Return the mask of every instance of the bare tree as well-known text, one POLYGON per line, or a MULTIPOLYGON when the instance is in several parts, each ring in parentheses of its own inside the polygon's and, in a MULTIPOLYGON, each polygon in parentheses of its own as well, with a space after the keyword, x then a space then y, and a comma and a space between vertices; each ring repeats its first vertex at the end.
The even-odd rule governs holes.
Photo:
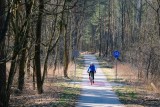
POLYGON ((5 17, 6 19, 5 14, 5 0, 0 0, 0 26, 1 24, 0 29, 0 39, 1 37, 0 46, 0 74, 1 72, 0 79, 0 106, 5 106, 6 98, 6 69, 5 54, 5 37, 2 37, 6 35, 2 33, 4 29, 5 23, 4 24, 5 20, 5 17))

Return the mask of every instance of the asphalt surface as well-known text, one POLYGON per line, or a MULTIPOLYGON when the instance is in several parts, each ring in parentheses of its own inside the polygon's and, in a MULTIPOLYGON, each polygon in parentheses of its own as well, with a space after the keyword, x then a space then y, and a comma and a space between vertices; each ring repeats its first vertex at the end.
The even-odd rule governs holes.
POLYGON ((85 61, 85 68, 83 72, 83 79, 81 85, 82 83, 82 89, 81 94, 80 96, 76 107, 124 107, 123 103, 122 105, 121 103, 115 93, 115 92, 112 91, 112 87, 111 85, 107 80, 100 68, 99 64, 94 55, 84 55, 85 61), (95 82, 92 86, 90 83, 87 71, 88 67, 91 62, 93 62, 95 64, 97 71, 95 75, 95 82))

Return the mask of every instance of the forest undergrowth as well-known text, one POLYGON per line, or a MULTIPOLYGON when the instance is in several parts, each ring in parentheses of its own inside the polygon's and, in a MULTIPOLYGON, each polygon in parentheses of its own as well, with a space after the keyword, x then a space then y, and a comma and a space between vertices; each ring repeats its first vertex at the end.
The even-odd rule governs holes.
MULTIPOLYGON (((14 84, 12 87, 11 97, 10 102, 10 107, 51 107, 63 107, 65 106, 74 107, 76 103, 78 95, 80 94, 80 84, 74 84, 74 76, 75 64, 73 63, 69 65, 68 73, 69 77, 69 80, 68 78, 64 78, 63 75, 62 67, 56 69, 55 75, 53 75, 53 68, 51 68, 48 70, 48 74, 45 81, 44 88, 44 93, 42 94, 37 94, 36 85, 34 90, 33 88, 33 80, 31 75, 30 78, 26 78, 24 88, 24 89, 21 93, 17 88, 17 82, 15 78, 14 83, 14 84)), ((81 77, 83 68, 83 62, 82 58, 78 58, 77 63, 76 76, 76 82, 77 82, 81 81, 81 77)))

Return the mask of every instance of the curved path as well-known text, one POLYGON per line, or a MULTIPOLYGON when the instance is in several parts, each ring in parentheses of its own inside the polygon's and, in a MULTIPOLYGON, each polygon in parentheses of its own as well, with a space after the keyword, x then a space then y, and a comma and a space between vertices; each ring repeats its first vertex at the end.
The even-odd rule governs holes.
POLYGON ((112 87, 109 82, 107 82, 106 78, 101 70, 97 60, 96 61, 96 57, 93 55, 84 55, 85 63, 85 68, 83 72, 82 89, 81 94, 80 96, 76 107, 124 107, 120 102, 118 98, 114 92, 112 91, 112 87), (87 69, 90 63, 90 62, 94 62, 95 65, 97 69, 97 73, 95 75, 95 82, 92 86, 90 83, 88 77, 87 69))

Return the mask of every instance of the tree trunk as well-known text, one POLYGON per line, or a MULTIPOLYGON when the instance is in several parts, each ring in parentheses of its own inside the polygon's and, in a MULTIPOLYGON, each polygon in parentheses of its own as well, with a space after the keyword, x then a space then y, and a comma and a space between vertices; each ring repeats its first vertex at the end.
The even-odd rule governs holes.
POLYGON ((148 82, 149 76, 149 71, 151 64, 152 55, 154 50, 152 49, 154 48, 151 48, 148 60, 148 63, 146 73, 146 78, 148 82))
MULTIPOLYGON (((65 33, 65 35, 64 35, 64 77, 67 77, 68 78, 68 73, 67 73, 67 70, 68 70, 68 63, 69 63, 69 59, 68 56, 70 56, 68 55, 68 46, 67 46, 67 34, 65 33)), ((65 29, 66 30, 66 29, 65 29)), ((65 31, 66 32, 66 31, 65 31)))
POLYGON ((26 19, 28 24, 27 25, 27 29, 26 34, 23 35, 25 36, 24 39, 25 39, 24 42, 22 49, 23 49, 22 52, 20 61, 19 72, 18 85, 18 89, 22 91, 23 90, 24 82, 25 71, 26 57, 26 53, 27 51, 26 50, 28 41, 28 37, 30 25, 29 23, 30 23, 29 17, 31 12, 32 4, 33 3, 30 3, 26 2, 26 19))
POLYGON ((40 55, 40 51, 41 37, 41 31, 42 21, 44 6, 44 1, 43 0, 39 0, 39 10, 37 22, 36 31, 36 38, 35 53, 35 58, 34 56, 35 60, 36 72, 37 86, 37 88, 38 94, 42 94, 43 92, 43 90, 41 78, 41 64, 40 55))
POLYGON ((10 6, 8 9, 6 19, 5 16, 5 8, 6 4, 5 6, 5 0, 0 0, 0 25, 1 23, 0 32, 0 43, 3 42, 6 35, 6 31, 7 32, 10 18, 11 11, 10 13, 10 6))
POLYGON ((102 27, 101 22, 102 24, 101 20, 102 21, 100 7, 100 0, 99 1, 99 57, 101 57, 102 47, 102 30, 101 29, 102 27))
MULTIPOLYGON (((0 40, 0 107, 1 107, 5 106, 6 98, 6 63, 4 59, 5 59, 5 40, 4 38, 1 42, 0 40)), ((0 38, 2 35, 3 30, 5 19, 5 15, 4 17, 5 9, 5 0, 0 0, 0 38)))
POLYGON ((1 42, 0 45, 0 51, 1 49, 0 54, 0 107, 3 107, 1 106, 5 105, 6 99, 6 63, 4 59, 5 59, 5 54, 4 50, 5 42, 1 42))
POLYGON ((29 79, 30 75, 30 62, 31 64, 30 59, 30 54, 27 55, 29 55, 27 61, 27 76, 29 79))
POLYGON ((158 0, 157 0, 159 8, 158 6, 158 8, 156 12, 157 16, 158 28, 159 32, 158 33, 159 38, 160 36, 160 1, 158 0))
POLYGON ((113 36, 112 29, 113 31, 112 26, 112 14, 111 16, 112 12, 112 2, 113 1, 109 0, 109 7, 107 8, 109 8, 108 12, 109 16, 108 15, 109 19, 108 26, 108 32, 109 42, 110 46, 109 44, 110 48, 110 49, 109 52, 110 50, 109 55, 112 56, 113 48, 113 36))
MULTIPOLYGON (((16 66, 18 54, 21 49, 20 45, 20 41, 19 41, 21 36, 22 36, 19 31, 18 26, 18 12, 16 9, 16 13, 14 18, 16 19, 15 22, 13 21, 13 26, 16 26, 14 30, 15 35, 14 48, 12 57, 10 70, 8 80, 7 86, 7 90, 6 97, 7 95, 6 100, 6 107, 8 107, 9 106, 10 92, 13 81, 14 76, 16 72, 16 66)), ((15 19, 11 19, 13 20, 15 19)))
POLYGON ((6 96, 7 94, 6 101, 6 107, 8 107, 10 96, 10 92, 13 81, 14 76, 16 72, 15 68, 16 69, 17 58, 19 49, 17 47, 15 47, 19 45, 18 42, 19 37, 18 39, 19 36, 16 35, 14 46, 15 46, 14 48, 14 50, 12 58, 10 70, 8 79, 7 88, 7 92, 6 96))
POLYGON ((122 22, 121 20, 122 28, 121 41, 121 46, 122 44, 121 48, 122 52, 121 51, 122 55, 121 54, 122 58, 122 61, 124 59, 124 55, 123 54, 125 50, 124 48, 125 48, 124 40, 125 34, 125 1, 124 0, 120 1, 122 2, 122 11, 121 9, 122 15, 122 20, 121 18, 122 22))
MULTIPOLYGON (((64 33, 64 77, 68 78, 68 72, 67 74, 68 69, 69 59, 69 50, 68 52, 69 49, 67 48, 69 47, 68 44, 67 40, 68 42, 67 33, 67 26, 65 26, 64 33)), ((67 17, 68 19, 68 14, 67 17)))
MULTIPOLYGON (((26 50, 25 48, 22 52, 22 55, 20 60, 19 71, 18 85, 18 88, 21 92, 23 89, 24 83, 25 69, 26 55, 26 50)), ((23 48, 27 47, 26 46, 26 43, 24 43, 23 48)))
POLYGON ((33 77, 32 81, 33 85, 33 90, 35 90, 35 77, 36 71, 35 64, 35 60, 32 61, 33 65, 33 72, 32 79, 33 77))

